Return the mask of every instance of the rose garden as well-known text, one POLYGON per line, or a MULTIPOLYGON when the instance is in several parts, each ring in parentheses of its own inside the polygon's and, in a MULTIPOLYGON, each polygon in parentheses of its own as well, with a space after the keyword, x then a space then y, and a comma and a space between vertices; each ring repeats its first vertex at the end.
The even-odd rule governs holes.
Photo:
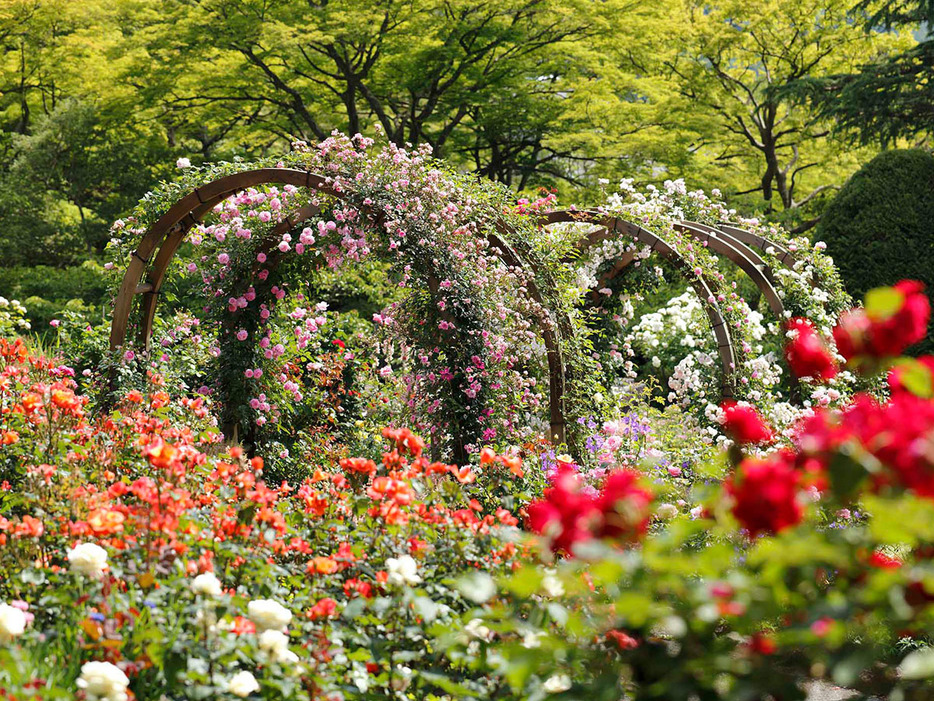
POLYGON ((505 187, 459 174, 424 150, 335 135, 315 146, 299 142, 281 158, 180 168, 113 227, 109 249, 113 315, 97 324, 65 315, 44 344, 22 338, 24 309, 9 304, 0 315, 0 699, 181 699, 185 698, 804 700, 813 681, 844 688, 861 698, 931 699, 934 690, 934 360, 904 355, 927 333, 930 306, 921 284, 908 279, 851 301, 823 244, 729 210, 719 197, 674 181, 641 192, 626 180, 598 206, 582 210, 549 196, 519 200, 505 187))

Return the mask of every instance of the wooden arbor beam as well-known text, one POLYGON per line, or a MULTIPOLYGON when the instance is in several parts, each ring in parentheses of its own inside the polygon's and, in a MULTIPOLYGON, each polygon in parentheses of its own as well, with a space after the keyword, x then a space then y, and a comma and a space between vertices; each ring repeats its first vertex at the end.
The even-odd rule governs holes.
MULTIPOLYGON (((543 220, 542 224, 567 223, 588 223, 600 226, 578 244, 578 250, 583 250, 617 234, 624 234, 641 243, 649 246, 652 252, 657 253, 683 272, 684 276, 700 299, 710 322, 716 341, 722 369, 721 394, 723 398, 733 397, 732 375, 735 371, 738 357, 728 324, 717 306, 708 302, 714 296, 707 281, 693 274, 691 268, 667 241, 646 229, 625 220, 598 212, 573 210, 549 213, 543 220)), ((627 254, 621 257, 603 282, 607 282, 620 273, 634 258, 627 254)))
MULTIPOLYGON (((783 246, 758 235, 721 222, 717 227, 689 221, 682 221, 675 224, 676 229, 707 245, 709 249, 727 258, 743 271, 756 285, 765 298, 773 314, 780 324, 784 322, 784 305, 775 286, 771 269, 754 248, 764 251, 770 247, 775 250, 781 263, 790 268, 796 261, 792 253, 783 246)), ((633 234, 633 228, 645 232, 642 228, 623 220, 614 219, 611 227, 609 217, 599 212, 574 210, 549 214, 545 223, 569 222, 594 224, 598 226, 576 245, 580 252, 613 236, 621 228, 614 222, 623 221, 623 230, 637 240, 649 242, 645 233, 633 234)), ((622 272, 634 259, 633 252, 627 252, 617 259, 611 269, 601 276, 597 286, 603 287, 622 272)), ((799 400, 799 384, 794 374, 790 373, 792 400, 799 400)), ((723 318, 718 312, 713 318, 707 309, 712 326, 723 318)), ((697 292, 697 286, 692 282, 697 277, 691 274, 686 276, 697 292)), ((710 306, 700 291, 698 293, 706 308, 710 306)), ((721 349, 721 362, 728 362, 721 349)), ((732 367, 735 368, 736 351, 734 347, 734 358, 732 367)), ((598 294, 595 290, 590 294, 596 299, 598 294)), ((685 267, 682 262, 677 264, 680 269, 685 267)), ((718 335, 718 348, 721 341, 718 335)))
MULTIPOLYGON (((122 347, 126 341, 134 297, 142 294, 141 307, 140 342, 149 349, 159 294, 169 266, 187 233, 218 204, 228 197, 249 187, 268 185, 290 185, 307 189, 345 201, 347 196, 334 186, 331 179, 305 170, 290 168, 259 168, 221 177, 198 188, 178 200, 146 231, 132 255, 115 299, 110 338, 111 349, 122 347)), ((550 317, 539 323, 548 359, 551 438, 558 444, 566 441, 566 420, 564 408, 565 364, 554 325, 550 317)), ((528 272, 528 267, 508 244, 497 234, 489 234, 487 243, 505 265, 528 272)), ((313 203, 300 209, 273 229, 268 236, 279 236, 317 213, 317 205, 313 203)), ((528 275, 527 289, 532 299, 548 313, 547 307, 532 275, 528 275)), ((378 222, 382 212, 359 208, 378 222)))

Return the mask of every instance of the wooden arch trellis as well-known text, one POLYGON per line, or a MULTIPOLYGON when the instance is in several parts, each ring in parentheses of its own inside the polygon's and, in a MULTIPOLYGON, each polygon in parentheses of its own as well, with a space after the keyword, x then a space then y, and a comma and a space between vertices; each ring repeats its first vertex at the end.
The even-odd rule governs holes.
MULTIPOLYGON (((188 232, 223 200, 247 188, 265 185, 293 185, 347 202, 347 194, 336 189, 328 178, 304 169, 288 168, 257 168, 218 178, 199 187, 178 200, 148 228, 133 253, 116 296, 110 336, 110 348, 117 349, 126 343, 134 299, 141 296, 140 343, 149 349, 159 296, 170 264, 188 232)), ((721 390, 724 397, 733 396, 732 376, 739 356, 727 323, 717 306, 706 301, 713 296, 708 281, 695 275, 677 251, 661 237, 624 219, 593 211, 568 210, 550 213, 541 220, 542 225, 561 223, 589 223, 598 227, 577 245, 581 251, 613 236, 624 235, 644 244, 682 270, 703 303, 716 339, 723 372, 721 390)), ((733 262, 754 281, 777 318, 783 318, 783 305, 775 288, 770 268, 753 249, 773 249, 782 264, 790 267, 795 263, 794 255, 781 245, 725 222, 714 227, 685 220, 676 227, 733 262)), ((534 279, 534 271, 498 233, 489 233, 486 243, 506 266, 527 273, 527 293, 550 317, 538 326, 546 349, 549 371, 549 413, 551 437, 557 444, 565 441, 567 420, 564 398, 567 379, 565 361, 559 339, 559 330, 569 333, 570 325, 554 319, 554 310, 549 309, 534 279)), ((275 256, 274 241, 320 212, 319 206, 313 202, 297 210, 280 222, 266 236, 265 249, 275 256)), ((599 282, 600 287, 623 271, 633 260, 633 253, 627 253, 619 257, 599 282)), ((354 204, 376 224, 382 214, 354 204)), ((500 232, 507 236, 512 232, 502 228, 500 232)))
MULTIPOLYGON (((733 396, 734 388, 731 380, 739 355, 726 320, 717 305, 709 302, 713 295, 708 281, 694 274, 689 265, 665 239, 650 231, 627 220, 598 211, 578 210, 572 209, 548 213, 540 224, 573 223, 591 224, 597 227, 576 245, 577 252, 582 253, 591 247, 618 235, 625 235, 649 247, 652 252, 661 255, 683 274, 698 296, 706 313, 716 340, 722 369, 721 380, 721 396, 728 399, 733 396)), ((711 250, 729 259, 752 280, 764 297, 776 319, 784 320, 784 305, 775 286, 771 269, 753 247, 763 251, 772 248, 782 265, 791 268, 796 261, 792 253, 783 246, 766 238, 727 223, 719 223, 716 227, 691 221, 681 221, 675 224, 675 228, 707 246, 711 250)), ((617 258, 608 270, 598 280, 597 289, 602 288, 626 269, 635 259, 634 252, 627 252, 617 258)), ((796 399, 799 392, 797 378, 790 372, 792 396, 796 399)), ((591 291, 592 299, 599 294, 596 289, 591 291)))
MULTIPOLYGON (((341 200, 347 200, 347 194, 333 187, 327 177, 309 171, 291 168, 257 168, 218 178, 196 189, 173 204, 145 233, 134 251, 116 296, 110 336, 111 349, 122 347, 126 343, 134 299, 141 295, 140 343, 147 349, 150 345, 158 299, 169 265, 188 232, 218 204, 228 197, 247 188, 264 185, 289 185, 305 188, 341 200)), ((555 323, 551 319, 539 325, 549 365, 549 413, 551 436, 558 444, 566 441, 565 382, 565 365, 555 323)), ((490 248, 508 267, 527 272, 532 272, 514 249, 499 234, 491 233, 486 236, 490 248)), ((276 236, 291 230, 319 212, 318 205, 310 204, 298 210, 277 225, 267 236, 265 244, 270 247, 276 236)), ((543 310, 550 312, 532 274, 528 275, 527 289, 530 296, 543 310)), ((376 222, 382 214, 354 204, 376 222)))

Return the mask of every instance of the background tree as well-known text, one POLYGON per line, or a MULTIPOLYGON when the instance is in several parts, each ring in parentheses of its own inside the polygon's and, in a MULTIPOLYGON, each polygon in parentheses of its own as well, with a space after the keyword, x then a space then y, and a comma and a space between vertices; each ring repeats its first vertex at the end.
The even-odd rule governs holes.
POLYGON ((858 143, 890 145, 901 139, 913 140, 917 146, 923 144, 934 129, 934 85, 930 79, 934 68, 934 40, 929 29, 934 18, 934 4, 928 0, 891 0, 883 3, 861 2, 856 9, 867 33, 898 31, 906 35, 916 35, 922 39, 902 51, 893 47, 853 70, 822 77, 804 76, 794 91, 810 98, 812 108, 822 116, 834 123, 838 134, 854 138, 858 143))
POLYGON ((621 0, 597 3, 587 0, 503 0, 483 2, 472 0, 341 0, 324 4, 251 0, 164 0, 152 3, 157 19, 134 35, 145 48, 128 80, 141 86, 141 93, 174 132, 212 146, 235 131, 244 147, 262 148, 294 138, 321 140, 336 128, 349 133, 370 132, 378 125, 394 143, 430 144, 436 153, 483 175, 524 187, 538 184, 534 178, 572 178, 583 155, 574 151, 574 142, 553 137, 587 126, 564 117, 576 109, 576 84, 591 68, 585 47, 616 28, 627 7, 621 0), (197 132, 207 122, 219 138, 204 137, 197 132))
POLYGON ((814 224, 815 201, 828 189, 836 186, 867 154, 856 153, 830 138, 831 123, 787 94, 786 88, 806 76, 823 76, 856 67, 885 49, 904 47, 907 39, 894 35, 866 34, 849 19, 849 0, 734 0, 714 5, 691 1, 659 7, 658 27, 665 30, 655 32, 658 60, 655 70, 663 72, 680 97, 680 122, 694 131, 692 171, 706 173, 705 182, 724 182, 735 195, 756 195, 750 202, 766 212, 800 220, 802 229, 814 224))

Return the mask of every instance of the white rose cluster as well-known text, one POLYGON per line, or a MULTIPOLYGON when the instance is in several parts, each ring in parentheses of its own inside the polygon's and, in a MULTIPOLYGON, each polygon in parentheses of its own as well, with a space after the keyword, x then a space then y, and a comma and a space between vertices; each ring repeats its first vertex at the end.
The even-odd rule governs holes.
POLYGON ((418 568, 417 563, 410 555, 403 555, 398 558, 389 558, 386 560, 387 578, 388 583, 397 586, 414 586, 421 583, 422 579, 417 572, 418 568))

